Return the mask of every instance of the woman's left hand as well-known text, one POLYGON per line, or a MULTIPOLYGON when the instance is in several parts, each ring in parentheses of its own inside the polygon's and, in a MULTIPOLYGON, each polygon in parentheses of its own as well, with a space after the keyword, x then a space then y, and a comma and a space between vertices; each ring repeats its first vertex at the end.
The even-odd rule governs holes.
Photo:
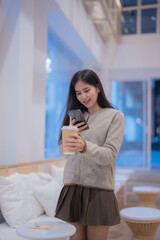
POLYGON ((70 134, 69 137, 70 138, 65 140, 65 144, 68 150, 72 151, 76 151, 76 150, 80 152, 82 152, 84 150, 85 146, 85 141, 77 134, 70 134))

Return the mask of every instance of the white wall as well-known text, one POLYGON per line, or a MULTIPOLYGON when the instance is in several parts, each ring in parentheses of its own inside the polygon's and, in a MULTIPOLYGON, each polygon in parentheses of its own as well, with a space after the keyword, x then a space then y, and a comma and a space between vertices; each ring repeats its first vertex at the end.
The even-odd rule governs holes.
POLYGON ((19 40, 18 36, 20 27, 18 23, 19 13, 19 3, 17 0, 17 6, 10 6, 9 1, 3 2, 2 0, 1 4, 1 8, 0 43, 0 56, 1 54, 0 61, 0 108, 1 112, 0 123, 0 162, 3 162, 5 160, 9 160, 11 153, 12 160, 15 159, 16 153, 16 132, 17 110, 17 94, 15 94, 17 91, 18 79, 17 81, 18 74, 18 55, 17 55, 18 51, 19 40), (8 22, 7 19, 8 14, 10 20, 8 22), (11 56, 17 56, 17 58, 11 58, 11 56), (10 146, 8 152, 7 150, 7 146, 10 146), (8 13, 10 12, 10 16, 8 13))
MULTIPOLYGON (((30 141, 31 147, 30 152, 31 150, 31 156, 30 160, 34 161, 44 159, 45 134, 45 113, 46 113, 45 109, 46 79, 46 73, 45 64, 47 53, 47 13, 48 15, 46 3, 44 0, 34 0, 34 23, 33 21, 34 29, 34 39, 33 50, 34 54, 33 59, 33 77, 32 84, 33 88, 32 93, 32 109, 31 116, 32 125, 30 129, 31 133, 31 137, 30 141)), ((32 68, 30 70, 32 73, 32 68)))
POLYGON ((148 35, 124 37, 123 36, 121 44, 118 46, 115 58, 114 64, 111 69, 120 69, 127 68, 131 69, 136 68, 159 68, 160 66, 160 54, 157 53, 160 53, 160 35, 158 34, 150 34, 152 35, 146 34, 148 35))
POLYGON ((144 35, 126 36, 122 37, 122 40, 120 44, 118 44, 114 57, 113 63, 111 68, 110 71, 110 79, 117 79, 123 80, 128 79, 126 80, 132 79, 130 80, 141 79, 147 79, 153 77, 160 77, 160 34, 142 34, 144 35))

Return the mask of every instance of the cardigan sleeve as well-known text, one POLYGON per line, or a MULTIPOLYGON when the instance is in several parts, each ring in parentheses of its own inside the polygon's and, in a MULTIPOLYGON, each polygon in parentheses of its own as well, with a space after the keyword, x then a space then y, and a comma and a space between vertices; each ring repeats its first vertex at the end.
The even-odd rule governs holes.
POLYGON ((59 152, 62 157, 64 157, 63 148, 63 144, 62 141, 59 145, 59 152))
POLYGON ((89 141, 85 141, 86 143, 86 148, 84 153, 81 153, 85 156, 94 159, 97 164, 106 166, 112 164, 116 159, 118 155, 119 150, 123 139, 124 133, 124 117, 123 113, 119 111, 114 117, 111 123, 107 133, 106 139, 103 146, 99 146, 96 144, 89 141))

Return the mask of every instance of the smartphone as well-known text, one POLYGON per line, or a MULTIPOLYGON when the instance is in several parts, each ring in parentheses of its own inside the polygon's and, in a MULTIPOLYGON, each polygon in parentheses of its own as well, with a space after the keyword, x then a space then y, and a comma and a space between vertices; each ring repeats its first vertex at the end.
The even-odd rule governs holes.
POLYGON ((75 119, 74 125, 78 124, 79 123, 84 122, 84 125, 80 126, 83 127, 81 126, 87 125, 87 126, 84 130, 90 129, 89 128, 89 127, 83 115, 83 114, 80 109, 77 109, 73 110, 69 110, 67 113, 72 120, 75 119))

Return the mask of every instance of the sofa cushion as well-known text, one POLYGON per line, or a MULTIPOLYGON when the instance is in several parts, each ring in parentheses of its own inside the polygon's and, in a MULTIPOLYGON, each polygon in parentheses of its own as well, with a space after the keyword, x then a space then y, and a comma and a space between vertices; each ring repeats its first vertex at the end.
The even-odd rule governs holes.
POLYGON ((54 216, 56 207, 60 192, 62 188, 62 185, 58 184, 58 182, 53 179, 54 180, 50 181, 47 185, 42 186, 38 186, 33 189, 35 195, 43 207, 45 211, 48 216, 54 216))
POLYGON ((63 179, 64 167, 56 167, 58 166, 51 165, 51 174, 56 181, 61 185, 63 185, 63 179))
POLYGON ((30 204, 31 212, 32 212, 31 219, 40 216, 43 212, 44 214, 44 209, 43 207, 37 199, 34 194, 33 189, 33 188, 37 186, 45 185, 49 182, 47 180, 41 179, 37 173, 35 172, 33 172, 29 174, 21 174, 21 176, 25 182, 26 186, 27 186, 28 200, 30 204))
POLYGON ((2 214, 1 209, 0 211, 0 224, 4 222, 5 220, 2 214))
POLYGON ((0 177, 0 205, 3 216, 5 220, 8 224, 11 227, 15 228, 21 224, 25 223, 30 219, 36 218, 37 217, 44 213, 44 209, 33 193, 33 188, 37 187, 38 186, 42 186, 47 184, 49 180, 48 179, 52 179, 52 176, 44 175, 39 176, 38 173, 33 172, 29 174, 22 174, 16 173, 7 177, 0 177))
POLYGON ((30 203, 28 199, 28 194, 27 187, 24 180, 23 179, 20 175, 20 174, 16 173, 8 177, 0 177, 0 204, 2 213, 4 218, 8 224, 8 225, 12 227, 16 227, 20 225, 21 224, 25 223, 30 219, 32 215, 30 203))

